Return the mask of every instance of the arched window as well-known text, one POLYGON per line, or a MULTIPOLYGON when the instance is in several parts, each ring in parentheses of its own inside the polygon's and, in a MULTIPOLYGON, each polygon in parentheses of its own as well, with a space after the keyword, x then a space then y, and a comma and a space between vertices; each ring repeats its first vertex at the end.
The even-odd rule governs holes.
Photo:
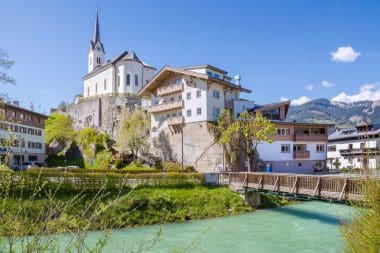
POLYGON ((130 83, 130 74, 127 74, 126 79, 126 85, 128 85, 129 87, 130 83))
POLYGON ((139 76, 135 75, 135 86, 138 86, 138 77, 139 76))

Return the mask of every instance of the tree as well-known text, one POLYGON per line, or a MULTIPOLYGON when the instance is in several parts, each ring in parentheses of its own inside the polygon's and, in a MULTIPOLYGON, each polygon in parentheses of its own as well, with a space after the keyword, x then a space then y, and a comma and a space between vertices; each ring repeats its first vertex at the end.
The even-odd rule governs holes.
POLYGON ((70 116, 65 115, 58 113, 52 113, 49 117, 45 122, 45 130, 46 134, 45 138, 45 142, 49 144, 54 141, 63 142, 73 141, 74 139, 75 133, 73 127, 73 121, 70 116))
POLYGON ((125 111, 121 117, 120 127, 118 133, 116 140, 117 147, 120 152, 131 152, 133 158, 136 162, 140 151, 144 149, 145 144, 149 137, 149 133, 150 123, 149 117, 143 110, 138 109, 133 111, 125 111))
POLYGON ((239 116, 224 132, 223 130, 220 140, 222 144, 226 143, 239 148, 247 158, 248 167, 248 171, 252 171, 253 163, 257 153, 257 145, 262 142, 267 142, 271 143, 274 141, 274 137, 276 130, 274 124, 269 120, 264 117, 259 113, 253 116, 246 111, 243 111, 239 116))
POLYGON ((61 104, 58 105, 58 109, 63 112, 66 112, 67 108, 67 103, 63 101, 59 103, 61 104))
POLYGON ((6 71, 10 70, 10 69, 14 63, 14 61, 13 61, 8 58, 8 55, 4 50, 0 49, 0 82, 4 84, 16 84, 16 83, 15 79, 11 78, 6 72, 6 71))
POLYGON ((82 128, 77 134, 75 140, 77 144, 81 147, 86 156, 94 158, 97 152, 104 150, 107 142, 109 141, 109 136, 108 134, 104 134, 100 132, 93 128, 82 128))

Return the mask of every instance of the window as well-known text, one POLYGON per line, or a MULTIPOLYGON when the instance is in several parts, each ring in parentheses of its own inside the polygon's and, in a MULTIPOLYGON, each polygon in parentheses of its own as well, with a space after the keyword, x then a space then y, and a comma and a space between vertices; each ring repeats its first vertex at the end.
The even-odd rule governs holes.
POLYGON ((324 145, 322 144, 317 144, 316 147, 316 152, 320 152, 318 153, 324 152, 324 145))
POLYGON ((171 116, 171 114, 166 114, 166 119, 169 119, 171 116))
POLYGON ((214 117, 218 117, 220 112, 220 109, 218 108, 213 108, 213 115, 214 117))
POLYGON ((97 58, 97 63, 100 64, 101 62, 101 60, 98 56, 97 58))
POLYGON ((196 97, 199 98, 201 97, 201 90, 197 90, 196 93, 196 97))
POLYGON ((35 143, 33 142, 28 142, 28 148, 35 148, 35 143))
POLYGON ((210 71, 208 71, 206 72, 208 76, 212 76, 214 74, 210 71))
POLYGON ((197 108, 197 115, 201 115, 202 111, 201 108, 197 108))
POLYGON ((290 135, 290 129, 288 128, 278 128, 277 131, 277 135, 281 135, 285 136, 286 135, 290 135))
POLYGON ((12 111, 12 117, 16 117, 16 112, 12 111))
POLYGON ((300 162, 298 163, 297 164, 298 168, 302 168, 302 163, 300 162))
POLYGON ((90 88, 88 86, 87 91, 87 96, 91 95, 90 94, 90 88))
POLYGON ((191 117, 191 110, 187 110, 186 115, 187 113, 187 117, 191 117))
POLYGON ((289 153, 290 151, 290 144, 282 144, 281 147, 281 152, 284 153, 289 153))
POLYGON ((29 162, 35 161, 35 163, 38 159, 38 157, 36 156, 29 155, 28 158, 29 162))
POLYGON ((214 77, 218 79, 220 79, 220 75, 219 74, 215 74, 214 72, 214 77))
POLYGON ((289 162, 285 162, 284 164, 284 168, 289 168, 289 162))
POLYGON ((11 131, 14 132, 18 132, 18 126, 16 125, 11 125, 11 131))
POLYGON ((107 81, 108 80, 104 79, 104 90, 108 89, 107 88, 107 81))
POLYGON ((186 98, 187 100, 191 100, 191 92, 187 92, 186 94, 186 98))
POLYGON ((336 150, 336 145, 329 145, 327 148, 328 152, 335 152, 336 150))
POLYGON ((130 84, 130 74, 127 74, 126 77, 126 85, 129 86, 130 84))
POLYGON ((138 86, 138 77, 139 76, 135 75, 135 80, 134 78, 135 84, 135 86, 138 86))
POLYGON ((20 116, 21 119, 25 119, 25 114, 23 113, 21 113, 20 116))
POLYGON ((25 127, 20 127, 20 133, 27 133, 27 128, 25 127))
POLYGON ((96 82, 95 87, 95 94, 97 94, 98 84, 96 82))
POLYGON ((220 98, 220 92, 217 90, 213 90, 213 98, 218 99, 220 98))

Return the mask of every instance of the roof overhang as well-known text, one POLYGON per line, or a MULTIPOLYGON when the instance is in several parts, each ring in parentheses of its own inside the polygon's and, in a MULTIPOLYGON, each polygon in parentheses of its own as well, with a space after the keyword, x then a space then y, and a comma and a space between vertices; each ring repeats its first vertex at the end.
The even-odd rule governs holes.
POLYGON ((140 96, 146 96, 153 92, 166 78, 173 74, 185 75, 205 80, 208 80, 222 85, 229 88, 238 90, 244 92, 250 93, 252 91, 250 90, 226 81, 212 77, 208 75, 192 71, 179 68, 175 68, 168 66, 164 66, 148 83, 148 84, 143 87, 144 88, 140 90, 138 94, 140 96))

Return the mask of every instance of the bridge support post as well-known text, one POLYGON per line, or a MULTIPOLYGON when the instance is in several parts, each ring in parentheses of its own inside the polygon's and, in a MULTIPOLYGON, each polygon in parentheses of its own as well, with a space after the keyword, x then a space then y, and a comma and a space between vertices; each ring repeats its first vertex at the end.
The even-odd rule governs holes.
POLYGON ((261 204, 261 200, 260 193, 257 191, 245 191, 243 196, 246 203, 252 207, 255 208, 259 207, 261 204))

